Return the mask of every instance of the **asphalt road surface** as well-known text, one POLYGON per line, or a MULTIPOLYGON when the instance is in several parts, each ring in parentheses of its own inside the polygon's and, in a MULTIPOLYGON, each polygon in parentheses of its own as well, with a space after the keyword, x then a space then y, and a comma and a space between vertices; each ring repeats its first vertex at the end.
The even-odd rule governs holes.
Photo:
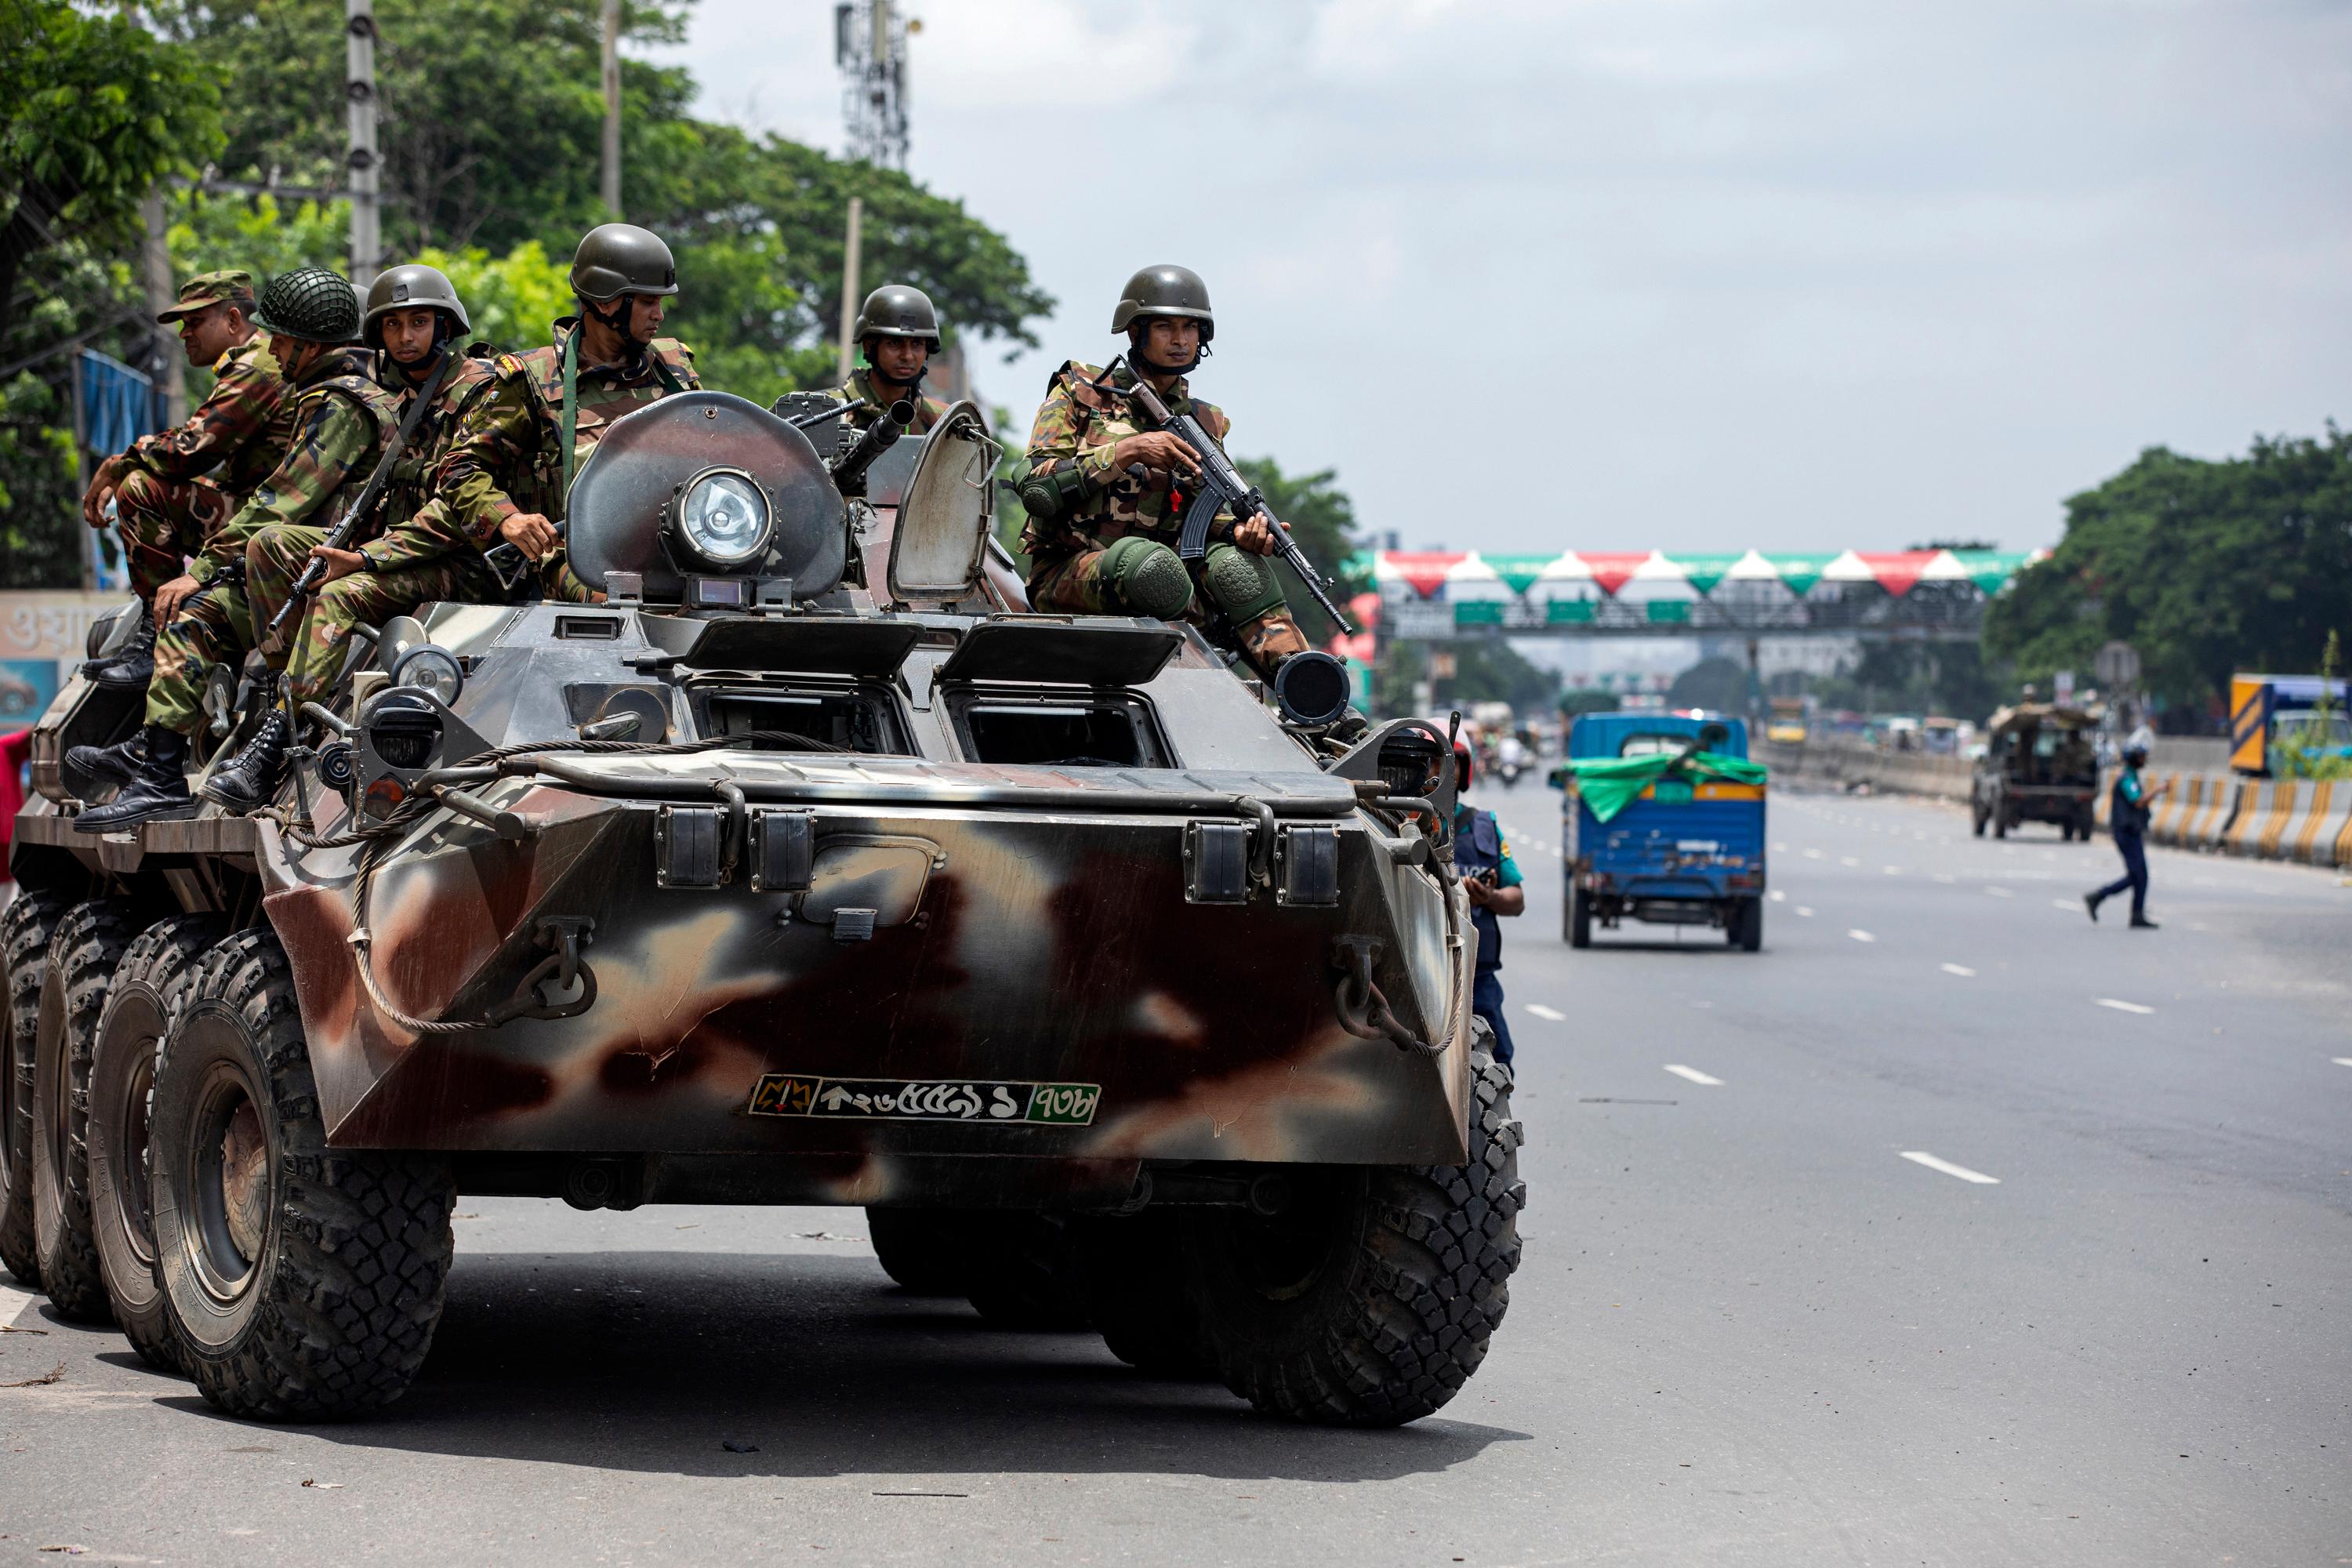
POLYGON ((1530 784, 1497 799, 1532 889, 1506 949, 1530 1205, 1511 1311, 1483 1372, 1441 1415, 1394 1432, 1327 1432, 1264 1421, 1216 1388, 1139 1377, 1087 1337, 992 1332, 961 1304, 906 1298, 877 1269, 857 1211, 659 1209, 593 1216, 526 1201, 462 1201, 449 1310, 420 1384, 380 1419, 338 1427, 274 1428, 220 1418, 179 1382, 145 1372, 114 1336, 55 1322, 38 1301, 1 1289, 0 1357, 0 1562, 58 1562, 39 1548, 79 1545, 91 1561, 174 1563, 2345 1563, 2352 1545, 2352 893, 2331 873, 2156 852, 2155 932, 2086 921, 2076 898, 2116 865, 2106 843, 1970 840, 1958 810, 1912 802, 1780 795, 1772 805, 1773 888, 1762 954, 1742 955, 1708 933, 1630 926, 1574 954, 1559 941, 1557 797, 1530 784))

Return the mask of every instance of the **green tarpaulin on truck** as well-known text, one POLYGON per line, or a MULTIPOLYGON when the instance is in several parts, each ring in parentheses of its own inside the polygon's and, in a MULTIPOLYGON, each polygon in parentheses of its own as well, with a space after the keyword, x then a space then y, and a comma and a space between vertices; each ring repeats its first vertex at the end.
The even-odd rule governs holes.
POLYGON ((1690 780, 1715 779, 1747 784, 1763 784, 1768 779, 1766 764, 1701 751, 1688 753, 1664 752, 1627 757, 1572 759, 1561 763, 1559 773, 1575 778, 1576 792, 1600 822, 1607 823, 1653 784, 1665 778, 1690 780))

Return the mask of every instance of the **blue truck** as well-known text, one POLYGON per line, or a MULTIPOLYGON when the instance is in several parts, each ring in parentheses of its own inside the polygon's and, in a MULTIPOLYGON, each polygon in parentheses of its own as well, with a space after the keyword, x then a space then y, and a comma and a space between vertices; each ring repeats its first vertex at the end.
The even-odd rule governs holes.
POLYGON ((1606 713, 1578 716, 1570 730, 1567 762, 1554 777, 1563 789, 1564 939, 1575 948, 1589 947, 1593 923, 1612 930, 1627 918, 1651 923, 1711 926, 1724 931, 1727 943, 1750 952, 1760 950, 1766 888, 1765 786, 1759 768, 1709 766, 1707 757, 1748 763, 1747 728, 1739 720, 1702 714, 1606 713), (1644 784, 1603 822, 1593 803, 1612 794, 1599 776, 1579 779, 1576 763, 1606 760, 1676 757, 1688 760, 1644 784))

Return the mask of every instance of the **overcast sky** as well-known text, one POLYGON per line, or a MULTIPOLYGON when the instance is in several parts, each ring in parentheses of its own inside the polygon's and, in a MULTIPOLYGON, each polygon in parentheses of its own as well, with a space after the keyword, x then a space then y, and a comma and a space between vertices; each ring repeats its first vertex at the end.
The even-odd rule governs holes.
MULTIPOLYGON (((984 395, 1028 416, 1062 358, 1108 358, 1109 309, 1135 267, 1176 260, 1204 274, 1218 309, 1217 353, 1195 384, 1234 418, 1234 451, 1337 472, 1366 524, 1415 549, 1882 549, 1955 534, 2021 548, 2055 542, 2063 500, 2156 444, 2220 457, 2260 432, 2315 433, 2352 405, 2352 8, 2339 2, 2198 4, 2186 0, 1360 0, 1086 4, 1074 0, 919 0, 911 52, 912 174, 1009 236, 1061 307, 1036 353, 978 365, 984 395)), ((701 0, 682 59, 703 84, 703 113, 838 150, 842 134, 830 3, 701 0)))

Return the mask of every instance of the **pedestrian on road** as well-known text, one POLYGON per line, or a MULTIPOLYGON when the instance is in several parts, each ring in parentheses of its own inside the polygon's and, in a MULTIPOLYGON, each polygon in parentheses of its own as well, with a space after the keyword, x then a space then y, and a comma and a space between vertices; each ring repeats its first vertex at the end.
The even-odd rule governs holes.
MULTIPOLYGON (((1524 880, 1494 815, 1457 800, 1454 826, 1454 863, 1463 874, 1478 944, 1473 997, 1474 1015, 1486 1022, 1493 1033, 1496 1060, 1507 1066, 1513 1061, 1513 1044, 1505 1016, 1504 995, 1498 978, 1501 942, 1497 916, 1518 916, 1525 911, 1524 880)), ((1456 742, 1457 791, 1466 791, 1473 782, 1474 765, 1468 743, 1456 742)))
POLYGON ((2125 876, 2084 896, 2085 909, 2095 923, 2102 901, 2128 889, 2131 894, 2131 928, 2158 930, 2157 923, 2146 918, 2145 908, 2148 879, 2144 844, 2152 803, 2171 788, 2169 780, 2148 791, 2139 773, 2148 759, 2147 748, 2136 739, 2124 752, 2125 766, 2111 787, 2110 824, 2117 849, 2125 863, 2125 876))

